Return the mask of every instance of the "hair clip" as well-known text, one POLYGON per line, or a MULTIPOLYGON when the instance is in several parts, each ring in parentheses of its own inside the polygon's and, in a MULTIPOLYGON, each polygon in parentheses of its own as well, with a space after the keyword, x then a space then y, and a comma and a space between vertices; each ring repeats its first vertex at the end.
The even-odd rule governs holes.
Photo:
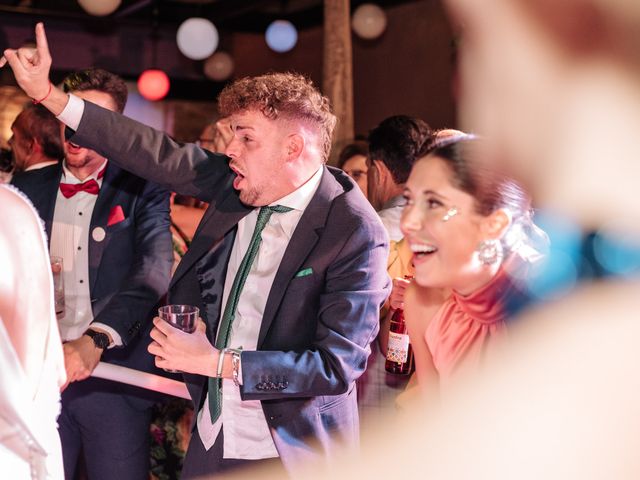
POLYGON ((453 217, 458 214, 458 210, 457 207, 451 207, 446 213, 443 217, 442 220, 443 222, 447 222, 448 221, 453 217))

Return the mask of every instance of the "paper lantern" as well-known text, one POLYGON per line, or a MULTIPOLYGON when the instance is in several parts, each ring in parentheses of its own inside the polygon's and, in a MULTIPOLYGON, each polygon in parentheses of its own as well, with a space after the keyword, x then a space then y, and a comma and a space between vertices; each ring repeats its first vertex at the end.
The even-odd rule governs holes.
POLYGON ((234 63, 232 57, 226 52, 219 51, 215 53, 204 62, 204 74, 209 78, 216 81, 224 81, 230 77, 234 68, 234 63))
POLYGON ((281 53, 289 51, 296 45, 298 36, 297 30, 291 22, 284 20, 276 20, 269 25, 266 31, 265 36, 267 45, 273 50, 281 53))
POLYGON ((110 14, 114 12, 121 4, 121 0, 78 0, 78 4, 89 14, 95 16, 105 16, 110 14))
POLYGON ((156 101, 165 97, 169 91, 170 83, 168 76, 162 70, 150 69, 143 72, 140 76, 137 83, 140 94, 145 98, 151 101, 156 101))
POLYGON ((358 7, 355 11, 352 18, 352 28, 358 36, 364 39, 374 39, 380 36, 384 31, 386 27, 387 21, 385 12, 378 6, 374 4, 365 3, 358 7))
POLYGON ((191 59, 196 60, 202 60, 212 55, 218 46, 219 38, 218 32, 214 24, 205 18, 193 17, 184 21, 177 30, 177 45, 182 54, 191 59))

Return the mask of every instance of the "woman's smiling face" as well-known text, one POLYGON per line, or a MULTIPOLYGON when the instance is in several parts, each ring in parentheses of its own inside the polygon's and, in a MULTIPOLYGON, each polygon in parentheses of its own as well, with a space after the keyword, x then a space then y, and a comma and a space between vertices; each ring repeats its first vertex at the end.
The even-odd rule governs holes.
POLYGON ((415 277, 417 284, 428 287, 451 288, 461 293, 469 293, 488 281, 486 268, 479 261, 475 252, 480 241, 486 239, 484 224, 489 217, 485 217, 476 212, 475 199, 469 194, 453 185, 453 173, 446 161, 439 157, 431 155, 417 161, 406 184, 405 195, 407 203, 403 212, 401 224, 402 230, 413 252, 413 260, 416 272, 415 277))

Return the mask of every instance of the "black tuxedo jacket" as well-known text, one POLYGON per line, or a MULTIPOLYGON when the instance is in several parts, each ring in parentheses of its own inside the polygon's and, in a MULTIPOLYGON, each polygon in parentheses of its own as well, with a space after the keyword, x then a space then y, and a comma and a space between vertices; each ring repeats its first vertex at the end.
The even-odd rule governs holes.
MULTIPOLYGON (((365 369, 370 345, 379 330, 379 309, 389 293, 390 282, 386 270, 388 251, 387 235, 376 213, 351 179, 339 170, 324 166, 321 183, 299 222, 288 245, 268 296, 260 330, 257 350, 242 352, 243 385, 240 392, 243 399, 260 400, 277 449, 285 466, 291 470, 299 460, 329 458, 346 443, 355 443, 359 437, 355 382, 365 369)), ((170 302, 198 305, 205 314, 211 338, 215 337, 220 316, 222 293, 228 259, 238 223, 251 209, 243 205, 232 185, 234 175, 228 167, 225 155, 211 153, 191 144, 178 144, 165 134, 86 102, 80 126, 71 138, 74 142, 97 150, 126 169, 182 194, 194 196, 211 204, 197 230, 190 248, 177 268, 170 286, 170 302), (108 138, 102 138, 99 131, 109 131, 108 138)), ((185 378, 196 407, 202 405, 206 391, 206 378, 188 374, 185 378)))
MULTIPOLYGON (((114 348, 105 351, 101 360, 147 371, 156 371, 152 356, 145 350, 150 342, 148 333, 151 329, 154 307, 167 290, 173 261, 169 214, 169 195, 166 190, 120 169, 110 162, 107 167, 92 215, 89 232, 89 283, 94 321, 109 325, 120 334, 124 348, 114 348), (118 206, 123 210, 124 220, 108 226, 109 213, 118 206), (93 239, 92 232, 97 228, 103 228, 106 236, 100 241, 93 239)), ((30 198, 44 222, 47 235, 50 239, 58 189, 62 173, 62 163, 26 172, 14 176, 12 183, 30 198)))

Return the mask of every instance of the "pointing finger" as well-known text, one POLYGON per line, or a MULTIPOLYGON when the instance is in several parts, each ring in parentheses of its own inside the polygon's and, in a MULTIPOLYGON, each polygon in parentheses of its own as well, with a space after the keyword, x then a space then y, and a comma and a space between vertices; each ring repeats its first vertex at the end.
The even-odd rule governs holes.
POLYGON ((45 31, 43 23, 39 22, 36 26, 35 30, 36 42, 36 48, 41 58, 46 58, 50 57, 48 42, 45 31))

